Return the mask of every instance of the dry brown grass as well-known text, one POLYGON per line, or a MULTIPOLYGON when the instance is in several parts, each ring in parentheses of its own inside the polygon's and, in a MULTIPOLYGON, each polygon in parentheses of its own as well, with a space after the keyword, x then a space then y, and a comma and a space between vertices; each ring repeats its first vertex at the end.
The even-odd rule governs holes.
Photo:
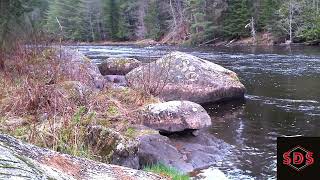
POLYGON ((125 88, 121 89, 106 88, 101 91, 95 89, 87 83, 89 79, 86 71, 81 72, 72 70, 68 71, 65 67, 72 67, 68 60, 57 59, 56 53, 54 49, 41 49, 31 50, 27 48, 19 47, 15 52, 6 57, 4 63, 5 67, 0 72, 0 124, 1 122, 0 130, 37 145, 78 156, 93 157, 85 142, 86 135, 88 127, 94 125, 101 125, 121 131, 126 131, 128 127, 131 123, 135 123, 136 120, 132 112, 144 105, 158 100, 135 90, 125 88), (70 94, 68 89, 64 88, 60 84, 66 81, 77 81, 85 87, 90 88, 90 93, 80 98, 75 98, 70 94), (25 122, 6 127, 7 121, 13 118, 22 118, 25 122))
MULTIPOLYGON (((159 96, 164 90, 167 85, 172 81, 172 76, 171 78, 172 71, 174 71, 175 66, 172 62, 172 60, 171 53, 172 49, 166 49, 166 55, 169 51, 169 55, 165 56, 167 58, 159 60, 153 60, 152 55, 148 54, 149 58, 147 59, 149 59, 146 64, 130 72, 130 73, 126 75, 129 76, 129 82, 130 86, 136 89, 138 89, 144 94, 156 96, 159 96)), ((165 54, 159 54, 161 56, 165 54)))
POLYGON ((28 115, 37 116, 46 113, 51 117, 59 115, 74 113, 74 103, 70 102, 59 89, 58 89, 51 85, 59 82, 63 74, 59 68, 60 62, 55 60, 54 50, 50 49, 42 50, 37 50, 32 51, 27 48, 19 47, 5 62, 5 68, 0 74, 2 81, 0 85, 0 97, 4 99, 0 106, 0 113, 8 115, 23 116, 28 115))

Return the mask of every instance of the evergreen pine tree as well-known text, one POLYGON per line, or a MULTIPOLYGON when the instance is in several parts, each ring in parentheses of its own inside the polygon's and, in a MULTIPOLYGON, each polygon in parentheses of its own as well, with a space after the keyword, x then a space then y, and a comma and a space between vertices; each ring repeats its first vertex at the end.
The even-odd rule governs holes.
POLYGON ((123 40, 130 40, 135 39, 135 32, 137 24, 138 18, 137 20, 138 14, 138 5, 136 0, 123 0, 121 3, 119 10, 120 17, 119 20, 119 31, 118 29, 117 37, 123 40))
POLYGON ((228 0, 229 6, 226 13, 225 12, 225 16, 223 24, 223 32, 225 37, 227 37, 236 38, 249 36, 249 30, 244 27, 249 23, 251 16, 250 12, 250 8, 248 0, 228 0))
POLYGON ((276 19, 277 19, 276 13, 279 6, 279 0, 261 0, 261 3, 259 17, 257 21, 258 29, 259 30, 261 30, 271 32, 274 28, 276 19))
POLYGON ((300 40, 307 41, 314 41, 315 44, 320 43, 320 11, 319 7, 320 5, 320 1, 318 0, 306 0, 304 4, 303 5, 303 10, 301 14, 300 13, 302 25, 300 25, 297 29, 297 36, 300 40))
POLYGON ((28 13, 32 12, 33 8, 32 5, 33 1, 31 0, 16 0, 14 1, 0 1, 0 51, 11 46, 16 39, 20 38, 20 39, 29 34, 32 30, 32 26, 30 23, 30 18, 28 15, 28 13))
POLYGON ((107 29, 108 35, 112 40, 117 40, 119 39, 118 35, 119 29, 119 24, 120 14, 119 12, 120 4, 118 0, 105 0, 106 3, 104 11, 105 11, 106 29, 107 29))
POLYGON ((159 0, 150 0, 149 3, 148 10, 147 10, 145 18, 144 17, 145 24, 147 28, 147 34, 148 38, 153 38, 151 39, 159 40, 168 30, 168 25, 171 18, 169 11, 169 7, 164 5, 166 4, 163 1, 159 0))
POLYGON ((58 34, 61 33, 60 30, 59 23, 58 25, 57 18, 61 24, 63 28, 63 33, 66 39, 77 40, 86 40, 83 36, 84 32, 85 32, 85 28, 83 24, 83 21, 81 12, 83 12, 81 9, 81 1, 79 0, 70 0, 66 1, 62 0, 55 0, 51 2, 50 2, 47 14, 47 23, 46 28, 47 26, 48 31, 54 34, 58 34))
POLYGON ((159 19, 160 14, 159 10, 157 7, 157 1, 155 0, 151 0, 149 3, 149 5, 147 13, 145 17, 145 22, 147 29, 148 33, 147 33, 149 38, 156 39, 158 39, 160 36, 161 35, 160 18, 159 19))
POLYGON ((214 32, 215 28, 214 30, 213 22, 209 21, 207 17, 206 11, 207 7, 206 8, 207 3, 206 0, 189 0, 189 11, 191 15, 191 43, 193 44, 197 44, 202 42, 205 40, 209 40, 213 38, 214 32))

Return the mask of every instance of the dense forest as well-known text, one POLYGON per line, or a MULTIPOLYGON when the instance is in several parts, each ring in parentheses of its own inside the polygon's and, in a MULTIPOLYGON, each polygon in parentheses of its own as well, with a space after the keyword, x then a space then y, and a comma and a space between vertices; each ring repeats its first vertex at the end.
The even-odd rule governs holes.
POLYGON ((24 36, 30 37, 30 33, 44 33, 56 38, 61 38, 65 41, 83 41, 87 42, 106 41, 127 41, 147 39, 151 39, 165 43, 179 43, 200 44, 226 40, 229 41, 252 36, 255 42, 257 37, 267 35, 272 36, 275 42, 311 42, 318 43, 320 36, 320 25, 319 0, 49 0, 8 0, 1 1, 0 36, 2 46, 14 38, 20 38, 24 36))
POLYGON ((296 167, 276 162, 283 157, 277 157, 277 137, 281 138, 278 143, 289 140, 293 142, 305 136, 319 136, 320 102, 319 90, 320 86, 320 0, 0 0, 0 179, 139 179, 163 180, 220 179, 277 179, 277 169, 296 167), (158 175, 148 174, 144 170, 158 175))

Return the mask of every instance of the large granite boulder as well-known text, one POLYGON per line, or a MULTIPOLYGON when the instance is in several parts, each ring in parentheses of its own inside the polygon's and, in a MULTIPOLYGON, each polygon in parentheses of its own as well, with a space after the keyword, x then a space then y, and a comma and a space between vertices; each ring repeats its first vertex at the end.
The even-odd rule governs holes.
POLYGON ((197 130, 211 125, 211 119, 204 108, 200 105, 189 101, 168 101, 170 102, 159 103, 147 105, 147 106, 140 110, 139 115, 143 125, 160 131, 166 133, 178 132, 186 130, 197 130))
POLYGON ((0 134, 0 179, 29 179, 42 180, 46 179, 69 180, 81 179, 88 180, 98 180, 102 179, 115 180, 124 179, 141 180, 154 180, 167 179, 154 174, 128 168, 115 165, 101 163, 89 160, 55 152, 50 150, 41 148, 28 144, 22 142, 10 136, 0 134))
POLYGON ((139 61, 133 58, 108 58, 99 65, 99 69, 102 75, 125 75, 131 71, 132 70, 142 65, 143 64, 139 61))
POLYGON ((239 80, 237 74, 216 64, 182 52, 174 52, 167 55, 152 63, 136 68, 126 75, 129 86, 138 89, 144 90, 154 95, 158 95, 166 101, 175 100, 186 100, 202 104, 203 103, 214 102, 228 99, 239 98, 244 98, 245 89, 244 85, 239 80))
POLYGON ((104 86, 105 81, 104 78, 101 74, 97 65, 93 63, 93 62, 78 51, 63 47, 62 49, 58 48, 54 49, 58 60, 60 64, 59 67, 59 72, 61 72, 61 75, 69 81, 78 81, 90 87, 102 89, 104 86))

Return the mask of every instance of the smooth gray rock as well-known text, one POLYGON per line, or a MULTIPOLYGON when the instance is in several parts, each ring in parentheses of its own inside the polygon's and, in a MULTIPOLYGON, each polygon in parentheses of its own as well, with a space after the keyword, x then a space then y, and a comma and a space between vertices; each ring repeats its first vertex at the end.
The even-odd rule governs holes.
POLYGON ((169 138, 164 136, 158 135, 148 135, 140 137, 139 155, 139 159, 140 165, 141 167, 154 164, 161 163, 167 166, 172 167, 173 167, 184 172, 189 172, 193 171, 194 168, 193 168, 192 164, 185 162, 183 158, 183 154, 181 154, 178 150, 171 142, 169 138))
POLYGON ((232 146, 204 131, 199 133, 198 137, 190 136, 172 136, 168 137, 154 134, 152 135, 144 135, 139 137, 139 152, 138 150, 140 166, 142 167, 146 165, 151 164, 161 163, 168 166, 173 167, 177 169, 182 172, 186 173, 191 172, 197 169, 205 168, 216 163, 220 163, 232 156, 232 146))
POLYGON ((211 119, 207 112, 201 105, 188 101, 170 101, 168 102, 152 104, 148 105, 140 111, 139 115, 143 125, 163 132, 177 132, 187 130, 197 130, 211 125, 211 119))
POLYGON ((139 61, 133 58, 109 58, 105 60, 98 66, 100 71, 102 75, 125 75, 131 71, 132 70, 142 65, 143 64, 139 61))
POLYGON ((158 95, 166 101, 175 100, 186 100, 202 104, 203 103, 215 102, 225 100, 244 97, 245 89, 244 85, 239 80, 236 73, 216 64, 182 52, 173 52, 149 64, 136 68, 126 75, 129 86, 138 89, 142 89, 148 91, 154 95, 158 95))
POLYGON ((36 146, 24 143, 10 136, 6 135, 0 134, 0 179, 30 179, 41 180, 48 179, 67 180, 71 179, 98 180, 102 179, 115 180, 123 179, 144 180, 155 180, 166 179, 154 174, 119 166, 115 165, 101 163, 81 158, 74 157, 69 155, 61 154, 47 149, 36 147, 36 146))

